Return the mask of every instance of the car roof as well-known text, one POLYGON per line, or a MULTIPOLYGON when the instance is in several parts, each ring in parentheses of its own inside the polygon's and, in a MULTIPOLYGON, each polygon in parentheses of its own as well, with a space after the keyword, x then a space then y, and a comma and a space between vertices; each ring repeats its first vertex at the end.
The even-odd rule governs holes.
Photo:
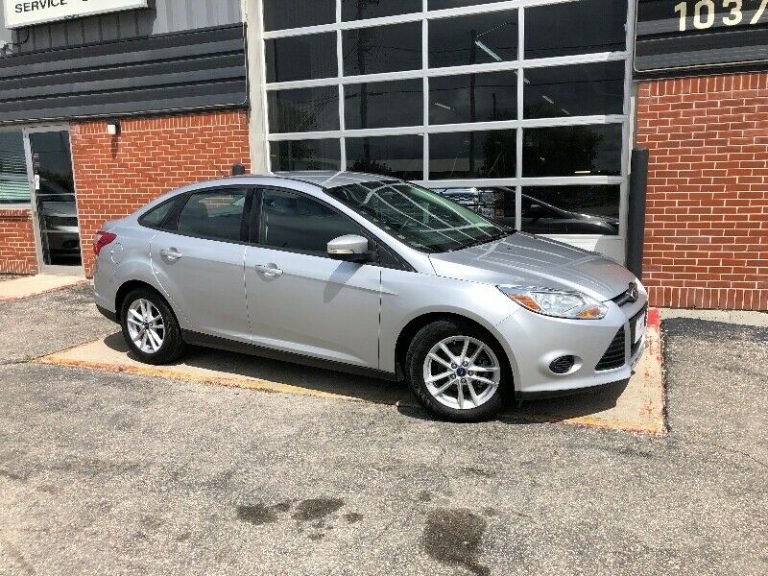
POLYGON ((316 185, 324 188, 377 181, 397 181, 397 179, 392 177, 375 174, 337 171, 288 171, 286 172, 276 172, 274 175, 281 178, 299 181, 316 185))

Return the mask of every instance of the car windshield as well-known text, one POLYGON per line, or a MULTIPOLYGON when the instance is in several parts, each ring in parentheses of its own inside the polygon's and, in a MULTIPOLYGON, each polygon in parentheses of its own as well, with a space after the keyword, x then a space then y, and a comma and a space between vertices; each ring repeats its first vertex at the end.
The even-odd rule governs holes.
POLYGON ((376 181, 343 185, 328 189, 327 193, 406 244, 420 251, 439 252, 457 250, 503 238, 514 231, 510 228, 494 223, 480 215, 450 200, 422 187, 400 181, 376 181))

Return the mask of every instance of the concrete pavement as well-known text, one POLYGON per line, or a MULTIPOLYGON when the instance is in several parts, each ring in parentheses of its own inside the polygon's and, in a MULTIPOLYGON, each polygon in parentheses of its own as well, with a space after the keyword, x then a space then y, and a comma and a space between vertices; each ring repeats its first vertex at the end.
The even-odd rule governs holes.
POLYGON ((31 358, 103 336, 106 326, 85 306, 88 296, 75 290, 70 302, 57 299, 69 291, 40 296, 25 303, 0 303, 0 483, 0 575, 180 574, 435 574, 762 575, 768 572, 768 514, 766 397, 768 334, 767 330, 678 318, 664 323, 670 434, 659 437, 527 421, 512 415, 495 422, 461 425, 431 421, 417 408, 213 386, 179 380, 27 362, 31 358), (49 333, 24 338, 25 329, 46 326, 49 333), (69 315, 56 314, 65 305, 69 315))

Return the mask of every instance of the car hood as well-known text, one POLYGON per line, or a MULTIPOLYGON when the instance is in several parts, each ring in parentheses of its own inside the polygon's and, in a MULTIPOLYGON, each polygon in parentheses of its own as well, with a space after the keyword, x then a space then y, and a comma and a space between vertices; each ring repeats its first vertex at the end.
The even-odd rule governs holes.
POLYGON ((611 259, 563 243, 518 231, 502 240, 461 250, 429 255, 436 275, 486 283, 526 286, 533 286, 580 291, 601 301, 613 298, 625 291, 636 278, 631 272, 611 259))

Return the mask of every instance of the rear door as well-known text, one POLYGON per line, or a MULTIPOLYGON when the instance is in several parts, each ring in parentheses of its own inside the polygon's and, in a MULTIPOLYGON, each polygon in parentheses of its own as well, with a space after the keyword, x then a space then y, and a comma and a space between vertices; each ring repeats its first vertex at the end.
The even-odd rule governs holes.
POLYGON ((247 340, 250 336, 245 298, 244 271, 247 231, 247 217, 251 201, 251 192, 245 188, 231 187, 218 187, 191 192, 182 199, 153 239, 151 245, 151 259, 156 278, 170 299, 183 327, 196 332, 237 340, 247 340))
POLYGON ((378 265, 346 262, 328 258, 326 250, 327 241, 345 234, 363 234, 362 230, 354 221, 313 197, 287 190, 265 189, 259 192, 261 209, 258 228, 257 245, 250 246, 246 251, 245 268, 247 300, 254 342, 262 346, 372 368, 378 368, 378 345, 381 269, 378 265))

